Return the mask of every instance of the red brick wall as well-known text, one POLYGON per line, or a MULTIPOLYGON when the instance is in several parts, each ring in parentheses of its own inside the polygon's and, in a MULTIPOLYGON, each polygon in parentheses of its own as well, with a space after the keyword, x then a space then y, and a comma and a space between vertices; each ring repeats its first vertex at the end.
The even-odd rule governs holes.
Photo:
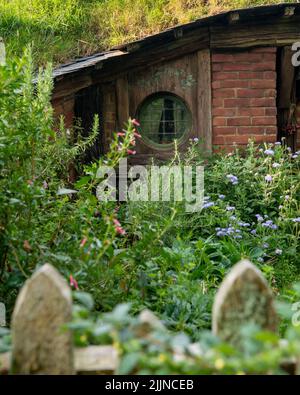
POLYGON ((276 48, 261 48, 235 53, 212 53, 212 111, 213 133, 213 144, 229 150, 234 144, 241 145, 246 145, 249 138, 253 138, 257 143, 266 142, 272 142, 276 141, 277 130, 276 87, 276 48))
POLYGON ((75 102, 73 94, 72 96, 70 96, 52 100, 52 104, 54 112, 54 116, 57 122, 62 114, 64 117, 65 124, 66 128, 71 128, 73 124, 74 114, 74 106, 75 102))

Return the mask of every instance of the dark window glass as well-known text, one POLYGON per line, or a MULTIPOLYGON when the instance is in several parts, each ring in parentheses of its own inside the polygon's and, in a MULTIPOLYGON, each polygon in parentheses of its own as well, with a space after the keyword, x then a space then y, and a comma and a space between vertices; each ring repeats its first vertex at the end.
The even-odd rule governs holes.
POLYGON ((178 97, 174 95, 162 94, 152 96, 146 100, 141 106, 138 116, 140 124, 140 131, 143 137, 157 144, 170 144, 176 139, 180 139, 185 133, 190 131, 191 125, 191 115, 185 103, 178 97))

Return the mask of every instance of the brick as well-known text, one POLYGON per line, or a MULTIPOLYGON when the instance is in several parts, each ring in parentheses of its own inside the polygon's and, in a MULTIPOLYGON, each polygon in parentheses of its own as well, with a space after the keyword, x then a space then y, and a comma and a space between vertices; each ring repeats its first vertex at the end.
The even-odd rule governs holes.
POLYGON ((250 87, 253 88, 257 88, 262 89, 267 88, 271 88, 275 89, 276 87, 276 81, 275 79, 271 80, 273 79, 266 80, 268 79, 261 79, 255 80, 257 79, 253 79, 249 81, 250 83, 250 87))
POLYGON ((216 89, 221 88, 221 81, 213 81, 212 84, 212 89, 216 89))
MULTIPOLYGON (((237 111, 237 109, 233 108, 213 108, 212 111, 212 115, 215 116, 220 116, 231 117, 236 115, 237 111)), ((265 115, 264 113, 263 115, 265 115)))
POLYGON ((252 70, 255 71, 275 71, 276 63, 271 61, 267 62, 263 62, 253 63, 252 66, 252 70))
POLYGON ((250 106, 259 107, 276 107, 276 102, 275 98, 271 97, 272 98, 266 97, 264 98, 259 98, 251 99, 250 106))
POLYGON ((220 107, 222 108, 224 105, 224 100, 220 98, 213 98, 212 103, 213 108, 220 107))
POLYGON ((263 72, 263 78, 266 79, 272 79, 276 81, 277 75, 275 71, 267 71, 263 72))
POLYGON ((261 54, 258 54, 254 52, 242 52, 244 53, 235 54, 234 57, 234 61, 239 62, 244 62, 248 63, 257 62, 261 61, 262 57, 261 54))
POLYGON ((236 127, 232 127, 226 126, 228 127, 216 127, 214 128, 214 132, 216 136, 227 135, 235 135, 237 131, 237 129, 236 127))
POLYGON ((229 118, 227 121, 227 125, 230 126, 244 126, 251 125, 251 118, 249 117, 232 117, 234 118, 229 118))
POLYGON ((235 97, 235 90, 233 89, 218 89, 213 91, 213 97, 216 98, 231 98, 235 97))
POLYGON ((252 125, 255 126, 270 126, 277 125, 277 121, 276 117, 266 116, 264 117, 256 117, 252 118, 252 125))
POLYGON ((212 56, 212 62, 217 62, 215 63, 224 62, 230 62, 234 61, 234 56, 232 54, 222 53, 213 53, 212 56))
POLYGON ((213 117, 213 126, 227 126, 227 118, 221 117, 213 117))
POLYGON ((273 63, 276 59, 276 55, 272 53, 264 53, 263 56, 263 60, 266 61, 273 61, 273 63))
POLYGON ((249 80, 239 80, 241 79, 229 80, 230 79, 222 81, 216 81, 221 85, 218 87, 223 88, 248 88, 249 86, 249 80))
POLYGON ((242 126, 238 128, 237 133, 237 134, 244 135, 259 135, 264 134, 264 130, 261 127, 257 126, 242 126))
MULTIPOLYGON (((244 72, 239 72, 239 74, 238 78, 241 79, 248 79, 246 80, 253 79, 259 79, 264 78, 264 73, 268 73, 267 72, 257 71, 256 72, 250 71, 242 71, 244 72)), ((270 73, 272 73, 271 71, 270 73)))
POLYGON ((277 116, 277 108, 266 108, 265 111, 265 115, 268 116, 277 116))
POLYGON ((264 128, 266 134, 272 135, 273 133, 276 137, 277 133, 277 130, 278 132, 277 126, 267 126, 269 127, 265 127, 265 130, 264 128))
POLYGON ((218 63, 213 63, 212 66, 212 71, 214 72, 218 72, 222 71, 222 65, 218 63))
POLYGON ((226 136, 225 139, 226 144, 235 144, 233 143, 240 144, 247 144, 249 140, 249 139, 253 139, 256 143, 269 142, 273 142, 273 136, 257 135, 253 135, 249 134, 250 135, 248 135, 226 136))
POLYGON ((237 97, 240 98, 262 98, 268 96, 267 94, 266 96, 266 91, 263 89, 237 89, 237 97))
POLYGON ((250 99, 246 98, 237 98, 229 99, 225 98, 224 101, 224 108, 244 107, 249 107, 251 102, 250 99))
POLYGON ((219 137, 214 136, 213 139, 213 144, 218 144, 216 145, 221 144, 225 144, 225 138, 221 136, 219 137))
MULTIPOLYGON (((255 67, 255 63, 228 63, 223 65, 223 71, 248 71, 255 70, 254 65, 255 67)), ((268 70, 270 70, 270 68, 265 69, 268 70)), ((259 70, 261 69, 256 69, 259 70)))
POLYGON ((238 72, 217 72, 213 73, 213 79, 214 81, 219 80, 234 79, 238 78, 238 72))
POLYGON ((261 107, 247 107, 245 108, 239 108, 238 111, 238 115, 241 116, 263 116, 268 114, 265 114, 265 108, 261 107))

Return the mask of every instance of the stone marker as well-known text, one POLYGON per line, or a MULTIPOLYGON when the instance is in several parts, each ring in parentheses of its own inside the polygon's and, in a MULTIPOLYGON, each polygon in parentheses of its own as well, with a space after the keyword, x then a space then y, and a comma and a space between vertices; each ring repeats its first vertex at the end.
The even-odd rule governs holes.
POLYGON ((51 265, 47 264, 40 269, 26 282, 17 299, 12 319, 12 339, 13 343, 12 360, 12 373, 17 374, 74 374, 74 369, 72 339, 70 331, 63 330, 62 326, 71 321, 72 302, 70 289, 65 281, 57 271, 51 265))
POLYGON ((273 295, 267 283, 262 274, 249 260, 244 260, 235 265, 223 281, 216 295, 213 308, 212 325, 214 334, 218 335, 222 340, 227 341, 234 345, 239 345, 241 337, 240 332, 241 327, 247 324, 257 324, 262 330, 276 331, 277 325, 277 316, 275 311, 273 295))
POLYGON ((4 303, 0 303, 0 327, 5 327, 6 325, 6 310, 5 305, 4 303))

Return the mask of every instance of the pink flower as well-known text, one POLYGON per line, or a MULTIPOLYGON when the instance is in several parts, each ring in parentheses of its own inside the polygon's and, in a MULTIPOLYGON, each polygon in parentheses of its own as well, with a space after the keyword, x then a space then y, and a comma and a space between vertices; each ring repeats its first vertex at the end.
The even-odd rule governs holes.
POLYGON ((115 226, 117 226, 121 227, 121 226, 120 222, 116 219, 113 219, 113 222, 115 226))
POLYGON ((70 286, 76 288, 74 289, 79 290, 78 284, 77 282, 71 274, 70 276, 70 286))
POLYGON ((125 231, 122 227, 120 223, 117 219, 113 219, 113 222, 115 226, 115 231, 116 229, 117 234, 124 235, 125 235, 126 232, 125 231))
POLYGON ((130 142, 131 145, 134 146, 136 145, 136 143, 135 139, 132 139, 130 142))
POLYGON ((117 136, 122 137, 124 137, 126 134, 123 132, 119 132, 118 131, 117 136))
POLYGON ((135 155, 136 153, 136 151, 128 149, 127 152, 129 155, 135 155))
POLYGON ((43 188, 46 189, 48 188, 48 183, 45 181, 43 181, 43 188))
POLYGON ((116 226, 115 229, 117 233, 121 235, 125 235, 126 232, 125 231, 121 226, 116 226))
POLYGON ((85 243, 86 245, 87 240, 87 239, 88 238, 84 237, 81 242, 80 245, 81 248, 84 247, 85 243))
POLYGON ((140 126, 140 124, 136 119, 132 119, 132 124, 136 126, 140 126))
POLYGON ((135 130, 134 135, 135 137, 140 138, 142 137, 141 134, 140 134, 136 131, 135 130))

